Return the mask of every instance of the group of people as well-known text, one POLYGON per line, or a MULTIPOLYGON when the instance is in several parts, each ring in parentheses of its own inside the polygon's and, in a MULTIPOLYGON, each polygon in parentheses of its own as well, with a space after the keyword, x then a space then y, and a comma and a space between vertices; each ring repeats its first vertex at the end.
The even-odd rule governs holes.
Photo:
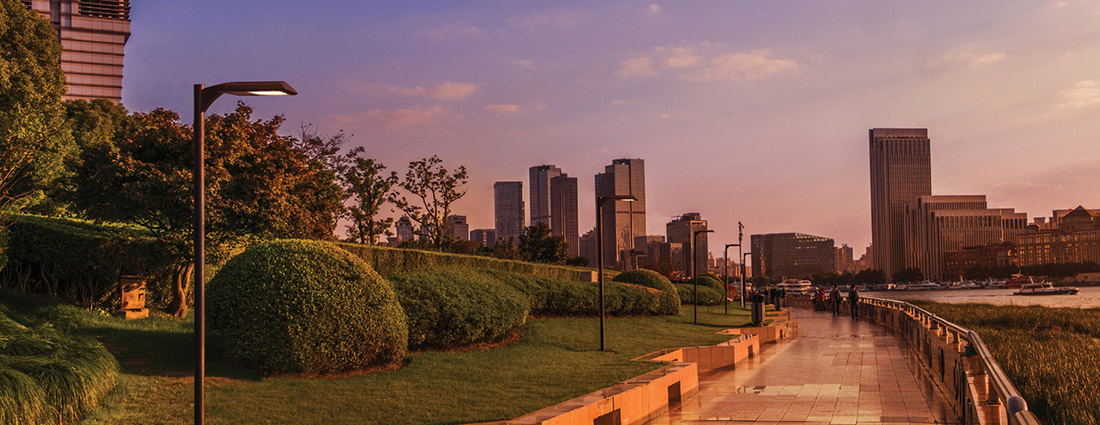
MULTIPOLYGON (((834 315, 840 315, 840 307, 843 300, 839 287, 833 286, 832 290, 827 295, 824 289, 818 288, 814 295, 813 302, 816 309, 823 310, 827 310, 831 309, 834 315)), ((849 303, 851 317, 855 318, 859 317, 859 301, 860 295, 858 290, 853 286, 848 293, 847 299, 849 303)))

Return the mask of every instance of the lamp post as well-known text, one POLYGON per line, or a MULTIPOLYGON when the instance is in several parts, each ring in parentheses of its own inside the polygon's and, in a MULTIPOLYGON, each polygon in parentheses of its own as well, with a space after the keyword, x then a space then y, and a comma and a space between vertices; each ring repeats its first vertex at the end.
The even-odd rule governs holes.
POLYGON ((194 157, 193 176, 194 218, 193 222, 195 274, 194 278, 196 367, 194 383, 194 424, 199 425, 204 424, 204 383, 205 369, 204 276, 205 228, 204 205, 205 201, 204 184, 204 130, 205 112, 212 103, 223 94, 242 96, 278 96, 297 95, 296 91, 284 81, 259 81, 255 82, 232 82, 206 87, 202 84, 194 84, 194 139, 193 143, 194 157))
POLYGON ((605 352, 605 312, 604 287, 603 264, 604 260, 602 226, 602 216, 601 211, 604 204, 608 201, 617 201, 632 202, 637 200, 633 195, 614 195, 612 196, 602 196, 597 198, 596 209, 596 225, 598 276, 600 304, 600 317, 599 321, 600 327, 600 350, 605 352))
POLYGON ((744 307, 746 294, 745 289, 745 257, 753 254, 751 252, 741 253, 741 262, 740 266, 741 270, 741 294, 742 300, 741 298, 742 307, 744 307))
POLYGON ((737 244, 726 244, 724 250, 723 262, 724 282, 724 288, 726 293, 724 295, 725 314, 729 315, 728 314, 728 249, 733 246, 741 247, 739 243, 737 244))
POLYGON ((698 286, 697 259, 697 255, 696 251, 697 245, 697 235, 705 233, 713 233, 713 230, 706 229, 704 230, 695 230, 692 232, 691 245, 692 272, 694 285, 693 288, 693 320, 695 324, 698 324, 697 318, 698 302, 698 294, 697 290, 698 286))
POLYGON ((743 235, 743 231, 744 227, 741 221, 739 219, 738 224, 738 252, 739 256, 742 260, 739 266, 741 270, 740 277, 741 275, 740 302, 743 309, 745 306, 745 301, 744 272, 744 258, 742 254, 743 235))

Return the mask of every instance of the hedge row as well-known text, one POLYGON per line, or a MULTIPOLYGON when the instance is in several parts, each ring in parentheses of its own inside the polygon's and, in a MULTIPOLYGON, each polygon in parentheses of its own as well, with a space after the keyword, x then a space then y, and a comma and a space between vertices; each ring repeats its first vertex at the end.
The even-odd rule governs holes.
MULTIPOLYGON (((717 305, 722 303, 722 293, 721 291, 705 285, 700 284, 698 287, 698 305, 717 305)), ((695 304, 694 285, 690 284, 675 284, 679 297, 683 304, 695 304)))
POLYGON ((98 406, 99 402, 117 383, 119 367, 113 356, 100 344, 89 337, 67 332, 50 324, 33 325, 0 305, 0 424, 7 425, 67 423, 78 419, 98 406))
POLYGON ((678 291, 668 279, 656 272, 644 269, 640 269, 623 272, 615 277, 613 281, 633 284, 656 289, 661 291, 658 308, 656 313, 666 315, 675 315, 679 314, 679 308, 681 301, 678 295, 678 291))
POLYGON ((337 243, 340 247, 363 259, 378 273, 386 277, 419 271, 458 267, 509 272, 567 281, 582 281, 595 270, 586 268, 505 260, 488 257, 437 252, 347 243, 337 243))
MULTIPOLYGON (((484 270, 480 272, 496 279, 521 292, 528 297, 531 307, 531 314, 541 316, 595 316, 599 314, 599 287, 597 283, 564 281, 514 273, 491 270, 484 270)), ((632 284, 609 281, 605 281, 605 310, 607 314, 617 316, 662 314, 660 307, 661 291, 632 284)))

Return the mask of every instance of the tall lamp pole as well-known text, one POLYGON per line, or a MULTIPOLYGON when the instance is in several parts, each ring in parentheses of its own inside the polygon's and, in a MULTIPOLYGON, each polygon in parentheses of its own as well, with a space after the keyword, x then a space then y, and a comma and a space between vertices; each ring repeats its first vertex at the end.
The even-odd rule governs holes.
POLYGON ((212 103, 223 94, 242 96, 280 96, 297 95, 296 91, 284 81, 260 81, 258 82, 232 82, 206 87, 202 84, 194 84, 194 139, 193 143, 194 157, 193 175, 194 219, 193 225, 195 273, 194 280, 196 361, 194 384, 194 424, 199 425, 204 424, 205 329, 204 308, 205 261, 204 256, 205 250, 204 183, 204 130, 205 112, 212 103))
POLYGON ((603 274, 604 262, 602 223, 602 216, 601 211, 604 204, 608 201, 617 201, 632 202, 637 200, 634 196, 628 195, 614 195, 612 196, 602 196, 597 198, 596 209, 596 228, 598 268, 599 295, 600 301, 600 316, 599 320, 600 330, 600 350, 605 352, 605 321, 604 278, 603 274))
POLYGON ((693 281, 694 282, 693 291, 694 300, 693 301, 693 320, 695 324, 698 324, 697 316, 698 304, 698 291, 697 254, 697 235, 705 233, 713 233, 713 230, 705 229, 707 230, 695 230, 692 232, 691 245, 691 251, 690 253, 691 257, 693 281))
POLYGON ((723 262, 724 282, 724 291, 725 289, 724 298, 725 314, 729 315, 728 314, 728 249, 733 246, 741 247, 739 243, 737 244, 726 244, 724 250, 723 262))
POLYGON ((738 252, 741 262, 739 266, 741 270, 740 277, 741 275, 740 299, 741 307, 744 308, 745 306, 745 300, 744 271, 744 258, 742 254, 743 249, 741 245, 743 244, 743 231, 744 227, 741 221, 739 219, 738 224, 738 252))

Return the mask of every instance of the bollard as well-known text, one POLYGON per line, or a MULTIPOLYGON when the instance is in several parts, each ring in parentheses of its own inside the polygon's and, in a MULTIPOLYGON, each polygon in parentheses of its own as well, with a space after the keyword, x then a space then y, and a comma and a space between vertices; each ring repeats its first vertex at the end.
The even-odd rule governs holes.
POLYGON ((763 322, 764 318, 764 296, 760 294, 757 294, 752 296, 751 319, 754 324, 758 325, 763 322))

